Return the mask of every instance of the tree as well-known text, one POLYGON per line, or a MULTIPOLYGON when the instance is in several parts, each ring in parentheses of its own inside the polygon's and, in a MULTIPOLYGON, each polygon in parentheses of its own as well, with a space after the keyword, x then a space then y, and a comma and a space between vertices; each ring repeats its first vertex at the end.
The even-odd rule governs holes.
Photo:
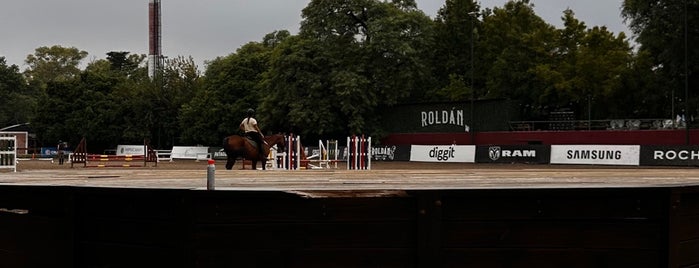
POLYGON ((109 61, 112 70, 118 72, 127 77, 133 75, 140 69, 142 64, 146 58, 146 55, 141 55, 131 54, 128 52, 121 51, 121 52, 112 51, 107 53, 107 61, 109 61))
POLYGON ((85 69, 76 76, 65 80, 48 82, 40 100, 40 106, 32 123, 36 128, 38 136, 42 142, 53 143, 60 139, 69 141, 75 145, 82 137, 88 138, 91 152, 101 152, 105 149, 112 148, 119 144, 141 144, 144 138, 150 138, 151 131, 142 127, 143 122, 147 121, 143 116, 152 106, 152 98, 146 98, 142 92, 150 92, 142 89, 148 87, 151 83, 146 74, 145 67, 139 67, 143 57, 137 56, 128 56, 127 52, 113 54, 109 52, 107 59, 97 60, 89 63, 85 69), (132 66, 128 68, 114 67, 116 66, 132 66), (121 56, 109 57, 117 54, 121 56), (115 64, 120 61, 124 64, 115 64), (120 58, 126 61, 117 60, 116 59, 120 58))
POLYGON ((685 88, 692 91, 688 93, 690 100, 690 113, 695 115, 699 112, 697 106, 698 94, 694 88, 699 79, 699 65, 695 64, 699 59, 699 48, 695 45, 699 40, 699 30, 696 26, 696 22, 699 15, 699 2, 690 0, 676 1, 661 0, 657 1, 641 0, 625 0, 622 5, 622 15, 629 23, 631 29, 636 35, 636 41, 640 43, 639 54, 650 56, 653 61, 653 74, 657 75, 659 80, 664 81, 657 90, 662 94, 670 93, 675 96, 683 96, 679 99, 684 99, 682 92, 685 88))
POLYGON ((179 56, 172 59, 166 60, 162 74, 162 85, 159 85, 160 81, 155 81, 147 87, 143 87, 137 92, 142 99, 148 101, 137 106, 131 107, 133 111, 137 111, 140 119, 135 126, 146 132, 144 136, 156 138, 158 146, 170 146, 175 145, 176 139, 179 139, 181 131, 177 117, 183 105, 191 101, 201 86, 201 77, 200 72, 192 57, 187 57, 179 56))
POLYGON ((540 99, 546 87, 545 81, 541 81, 537 76, 535 71, 538 66, 551 63, 551 55, 555 48, 555 28, 536 15, 528 0, 521 1, 509 1, 504 7, 485 12, 483 23, 483 34, 477 50, 482 54, 483 59, 479 68, 484 72, 486 79, 486 89, 481 95, 491 98, 507 98, 538 106, 543 103, 540 99))
MULTIPOLYGON (((270 124, 273 128, 306 136, 310 135, 333 134, 342 131, 347 124, 347 120, 338 110, 341 105, 352 105, 349 101, 338 101, 336 93, 329 88, 333 71, 332 59, 323 48, 321 43, 315 40, 295 36, 288 39, 275 49, 270 61, 270 70, 264 74, 262 85, 264 98, 260 110, 265 111, 261 115, 262 121, 270 124)), ((358 78, 354 83, 362 83, 364 79, 358 78)))
POLYGON ((30 83, 34 83, 45 89, 47 83, 52 82, 64 82, 76 77, 80 74, 79 64, 89 54, 74 47, 68 48, 56 45, 51 47, 40 47, 35 49, 35 53, 27 56, 25 62, 29 67, 24 73, 30 83))
POLYGON ((312 137, 346 135, 350 133, 371 133, 380 131, 380 114, 382 109, 406 100, 413 94, 424 95, 421 80, 428 76, 427 65, 424 58, 429 47, 430 19, 417 9, 414 1, 391 1, 361 0, 327 1, 313 0, 302 12, 303 19, 299 35, 276 47, 271 62, 271 68, 264 80, 265 97, 263 107, 275 107, 283 112, 275 113, 272 119, 278 127, 299 130, 302 135, 312 137))
MULTIPOLYGON (((471 54, 471 46, 475 47, 478 29, 481 28, 481 23, 478 19, 480 13, 478 4, 472 0, 447 0, 444 5, 438 12, 435 22, 435 32, 433 44, 434 52, 431 63, 433 67, 432 77, 436 80, 430 96, 434 100, 459 101, 472 98, 470 93, 476 88, 471 83, 471 70, 476 67, 471 65, 481 53, 471 54)), ((482 85, 482 78, 475 79, 482 85)))
POLYGON ((36 108, 36 92, 31 89, 26 83, 17 65, 6 66, 6 61, 4 57, 0 57, 0 128, 5 126, 29 122, 30 119, 33 115, 36 108))
MULTIPOLYGON (((276 31, 265 36, 262 42, 251 42, 239 48, 236 52, 225 57, 220 57, 209 62, 203 81, 190 100, 184 103, 178 117, 183 142, 191 142, 220 145, 224 136, 238 133, 238 126, 248 108, 252 108, 258 110, 258 114, 275 111, 275 106, 269 111, 259 111, 259 104, 261 100, 260 84, 264 73, 269 69, 269 58, 273 47, 280 46, 289 35, 289 31, 276 31)), ((263 131, 270 131, 269 123, 262 119, 260 123, 263 131)))
MULTIPOLYGON (((545 87, 545 91, 539 99, 540 103, 547 103, 556 107, 566 107, 587 115, 594 114, 596 118, 608 118, 612 113, 620 117, 631 116, 620 109, 613 108, 625 106, 620 104, 625 98, 619 92, 631 93, 623 88, 622 77, 628 70, 629 63, 632 59, 631 48, 623 32, 615 36, 604 27, 594 27, 590 29, 582 22, 576 19, 572 10, 566 10, 563 17, 564 25, 563 29, 556 30, 557 34, 554 43, 558 46, 551 52, 552 60, 538 65, 534 70, 537 78, 545 87)), ((582 119, 588 117, 578 116, 582 119)))

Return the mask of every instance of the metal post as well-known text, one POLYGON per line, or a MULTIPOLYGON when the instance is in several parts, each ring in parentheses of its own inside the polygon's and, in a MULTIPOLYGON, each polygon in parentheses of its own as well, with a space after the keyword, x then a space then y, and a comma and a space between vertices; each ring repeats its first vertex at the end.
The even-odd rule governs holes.
POLYGON ((588 94, 588 130, 591 130, 591 94, 588 94))
POLYGON ((688 94, 689 90, 688 65, 688 8, 687 4, 688 0, 684 0, 684 60, 684 64, 685 86, 685 112, 684 116, 685 128, 685 142, 687 146, 690 144, 689 117, 690 119, 689 112, 690 114, 689 105, 689 98, 688 94))
POLYGON ((470 56, 470 85, 471 89, 470 110, 470 118, 471 124, 469 132, 471 139, 471 144, 475 144, 475 132, 474 109, 475 90, 474 83, 474 24, 475 16, 479 14, 476 12, 469 12, 470 19, 471 23, 470 40, 470 45, 471 49, 470 56))
POLYGON ((207 190, 214 190, 215 188, 215 160, 211 159, 208 160, 207 175, 207 190))

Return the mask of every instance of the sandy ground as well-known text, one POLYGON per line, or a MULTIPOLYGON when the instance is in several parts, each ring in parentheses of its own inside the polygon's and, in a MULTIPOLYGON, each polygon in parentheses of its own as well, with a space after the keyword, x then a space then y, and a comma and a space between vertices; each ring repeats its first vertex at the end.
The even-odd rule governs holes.
MULTIPOLYGON (((337 190, 362 191, 378 191, 382 194, 388 189, 392 190, 445 189, 564 188, 654 187, 699 186, 699 179, 694 168, 567 165, 529 164, 511 164, 396 162, 386 162, 372 161, 372 171, 346 170, 344 163, 339 163, 337 170, 306 170, 292 171, 276 170, 262 171, 250 170, 249 164, 246 171, 239 162, 232 171, 225 170, 225 161, 216 161, 215 184, 217 190, 238 190, 245 189, 297 191, 333 191, 337 190)), ((207 189, 208 161, 182 160, 160 162, 155 166, 141 167, 127 168, 84 168, 81 164, 71 168, 70 163, 62 165, 48 160, 23 160, 18 163, 18 172, 12 174, 6 170, 0 171, 0 184, 97 187, 150 188, 207 189)))
MULTIPOLYGON (((373 169, 381 170, 390 169, 463 169, 474 168, 476 164, 464 163, 430 163, 399 161, 375 161, 371 163, 373 169)), ((208 164, 206 161, 184 160, 176 160, 171 162, 167 161, 159 162, 156 167, 153 163, 148 163, 147 167, 137 167, 144 169, 189 170, 206 169, 208 164)), ((70 163, 65 163, 59 166, 58 161, 44 160, 20 160, 18 164, 18 171, 27 170, 52 169, 70 169, 83 168, 83 164, 75 164, 72 168, 70 163)), ((525 167, 530 165, 518 164, 478 164, 478 168, 484 168, 491 165, 495 168, 508 168, 525 167)), ((217 160, 215 164, 217 169, 225 169, 225 160, 217 160)), ((242 169, 242 161, 237 161, 233 169, 242 169)), ((338 169, 346 169, 346 163, 341 161, 338 165, 338 169)), ((133 162, 130 164, 142 166, 143 162, 133 162)), ((246 164, 245 169, 251 169, 250 165, 246 164)), ((539 167, 546 165, 531 165, 539 167)))
MULTIPOLYGON (((594 169, 598 168, 629 169, 640 168, 631 166, 601 166, 579 165, 560 165, 538 164, 525 164, 521 163, 511 164, 457 163, 442 163, 420 162, 398 161, 372 161, 371 168, 375 170, 414 170, 461 169, 505 169, 509 170, 516 169, 566 169, 573 168, 594 169)), ((143 162, 133 162, 130 164, 141 166, 131 168, 168 170, 206 170, 208 164, 206 161, 184 160, 158 162, 156 167, 153 163, 148 163, 147 167, 142 167, 143 162)), ((84 164, 75 164, 73 168, 69 162, 59 166, 58 161, 44 160, 20 160, 17 167, 18 171, 29 170, 56 169, 82 169, 84 164)), ((221 170, 225 169, 225 160, 217 160, 215 164, 217 170, 221 170)), ((677 167, 641 167, 645 169, 677 169, 677 167)), ((338 169, 346 169, 346 162, 338 162, 338 169)), ((241 161, 237 161, 234 167, 237 170, 242 169, 241 161)), ((251 169, 250 165, 246 164, 245 169, 251 169)), ((0 170, 0 172, 4 172, 8 170, 0 170)))

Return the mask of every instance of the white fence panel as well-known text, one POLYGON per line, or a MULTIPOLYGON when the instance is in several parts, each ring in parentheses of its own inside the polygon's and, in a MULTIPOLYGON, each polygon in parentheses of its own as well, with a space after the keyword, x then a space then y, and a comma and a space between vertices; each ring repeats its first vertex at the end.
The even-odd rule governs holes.
POLYGON ((0 169, 12 169, 15 173, 17 170, 17 154, 16 139, 13 135, 12 137, 0 137, 0 169))

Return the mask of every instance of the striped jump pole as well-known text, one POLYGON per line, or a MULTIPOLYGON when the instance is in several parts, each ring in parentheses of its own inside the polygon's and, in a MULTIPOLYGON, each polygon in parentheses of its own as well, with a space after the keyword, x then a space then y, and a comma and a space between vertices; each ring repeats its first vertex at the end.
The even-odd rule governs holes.
POLYGON ((287 155, 285 166, 286 170, 295 170, 299 169, 301 161, 300 157, 302 156, 300 152, 301 148, 300 136, 295 136, 291 133, 287 138, 286 146, 287 145, 286 151, 287 155))
POLYGON ((365 138, 365 135, 359 136, 354 135, 347 138, 347 170, 371 170, 371 137, 365 138))

